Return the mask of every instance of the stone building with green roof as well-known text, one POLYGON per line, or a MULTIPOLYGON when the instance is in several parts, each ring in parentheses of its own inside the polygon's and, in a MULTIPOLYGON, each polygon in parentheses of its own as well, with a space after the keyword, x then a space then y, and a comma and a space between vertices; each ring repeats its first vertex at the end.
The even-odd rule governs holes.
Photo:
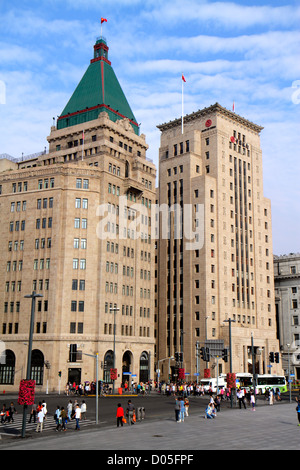
POLYGON ((57 390, 59 370, 61 387, 70 382, 82 383, 96 379, 95 360, 91 355, 99 355, 99 379, 116 388, 126 381, 144 382, 154 378, 155 339, 154 334, 154 241, 151 237, 151 208, 156 198, 155 183, 156 167, 146 156, 148 146, 144 135, 139 133, 139 126, 109 61, 106 41, 101 37, 94 46, 94 56, 81 80, 48 136, 49 151, 20 161, 0 160, 0 198, 1 218, 0 235, 4 249, 0 251, 0 302, 5 308, 0 310, 1 338, 6 344, 6 364, 0 364, 0 391, 18 391, 22 370, 26 370, 26 355, 24 351, 24 341, 28 340, 28 326, 30 322, 30 305, 23 295, 34 291, 44 296, 38 300, 35 314, 31 378, 36 380, 36 391, 57 390))

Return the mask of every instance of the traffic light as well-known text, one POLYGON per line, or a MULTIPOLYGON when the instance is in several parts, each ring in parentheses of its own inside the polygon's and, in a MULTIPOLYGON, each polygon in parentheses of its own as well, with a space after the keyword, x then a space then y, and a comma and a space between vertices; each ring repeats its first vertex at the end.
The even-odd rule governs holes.
POLYGON ((270 352, 269 355, 269 361, 270 363, 274 363, 274 352, 270 352))
POLYGON ((279 352, 275 352, 275 361, 278 365, 279 361, 280 363, 279 352))
POLYGON ((175 357, 175 361, 178 362, 179 362, 179 352, 175 352, 174 357, 175 357))
POLYGON ((200 356, 203 361, 208 362, 210 361, 210 351, 208 347, 201 347, 200 350, 200 356))
POLYGON ((181 362, 182 364, 183 360, 183 352, 180 352, 179 355, 179 362, 181 362))
POLYGON ((210 350, 207 346, 205 349, 205 360, 206 362, 210 362, 210 350))
POLYGON ((203 361, 207 360, 205 358, 205 347, 201 347, 200 350, 200 356, 203 361))
POLYGON ((222 357, 224 361, 224 362, 228 362, 228 348, 224 348, 222 351, 222 357))

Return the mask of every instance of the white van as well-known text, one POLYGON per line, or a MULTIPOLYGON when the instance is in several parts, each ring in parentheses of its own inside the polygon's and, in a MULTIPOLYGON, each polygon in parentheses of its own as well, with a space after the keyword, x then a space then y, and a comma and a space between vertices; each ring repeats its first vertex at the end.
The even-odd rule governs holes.
POLYGON ((218 392, 217 391, 217 385, 219 389, 220 392, 221 388, 225 389, 227 385, 224 376, 220 376, 219 378, 218 376, 218 384, 217 382, 217 378, 209 378, 201 379, 200 383, 204 386, 204 389, 205 393, 209 393, 210 387, 212 391, 214 393, 218 392))

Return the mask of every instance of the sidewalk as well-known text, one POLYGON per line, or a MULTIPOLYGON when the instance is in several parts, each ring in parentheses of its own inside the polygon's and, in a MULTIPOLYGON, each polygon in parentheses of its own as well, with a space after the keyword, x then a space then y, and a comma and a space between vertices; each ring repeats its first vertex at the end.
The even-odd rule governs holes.
POLYGON ((105 450, 106 454, 111 451, 112 457, 119 450, 133 451, 132 455, 138 455, 138 451, 144 450, 157 451, 166 450, 185 451, 183 452, 202 450, 297 450, 300 446, 300 430, 295 409, 295 403, 260 407, 254 412, 249 408, 245 410, 234 409, 220 412, 215 420, 207 420, 197 413, 185 418, 184 423, 176 423, 174 417, 150 422, 144 421, 133 426, 116 427, 102 429, 96 428, 78 434, 71 431, 59 436, 40 436, 36 439, 7 441, 7 445, 1 445, 1 450, 31 450, 35 449, 44 450, 75 450, 79 448, 83 450, 105 450))

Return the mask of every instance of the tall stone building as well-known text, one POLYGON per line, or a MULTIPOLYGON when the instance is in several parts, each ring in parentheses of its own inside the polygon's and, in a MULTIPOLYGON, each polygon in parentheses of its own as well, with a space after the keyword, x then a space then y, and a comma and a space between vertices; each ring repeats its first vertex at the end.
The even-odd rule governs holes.
MULTIPOLYGON (((170 360, 172 378, 178 377, 178 368, 184 368, 188 379, 195 380, 197 371, 203 376, 203 369, 207 366, 213 369, 212 376, 229 371, 229 362, 224 362, 221 357, 211 357, 208 365, 196 355, 196 343, 199 348, 209 343, 216 356, 221 354, 217 349, 229 347, 229 319, 231 319, 233 372, 252 372, 251 335, 253 340, 256 373, 269 373, 269 351, 280 351, 276 333, 272 244, 271 209, 270 201, 264 197, 262 155, 260 144, 261 127, 215 103, 215 105, 184 116, 184 126, 180 118, 158 126, 161 132, 161 140, 159 154, 159 180, 158 197, 161 213, 160 237, 157 254, 157 270, 158 274, 156 327, 158 339, 158 357, 164 365, 165 358, 175 358, 176 352, 183 352, 183 361, 170 360), (162 215, 162 205, 167 209, 167 214, 162 215)), ((281 364, 273 364, 272 373, 281 372, 281 364)), ((168 369, 166 361, 164 371, 168 369)))
POLYGON ((40 389, 54 390, 70 381, 82 382, 96 380, 95 355, 99 356, 99 379, 111 383, 110 370, 115 366, 118 375, 115 386, 131 378, 129 373, 135 376, 134 381, 143 381, 153 378, 154 356, 154 247, 150 234, 151 218, 151 205, 155 200, 156 167, 146 156, 147 145, 108 58, 108 49, 105 38, 100 37, 94 47, 94 56, 82 79, 48 136, 49 152, 18 162, 1 159, 0 166, 1 249, 0 254, 0 338, 5 355, 0 364, 0 390, 17 390, 21 379, 26 376, 27 352, 31 305, 24 296, 35 292, 42 295, 36 301, 31 374, 40 389))
POLYGON ((300 380, 300 253, 291 253, 288 255, 274 256, 275 299, 278 332, 283 361, 283 366, 287 377, 288 375, 288 368, 295 375, 295 379, 300 380))

